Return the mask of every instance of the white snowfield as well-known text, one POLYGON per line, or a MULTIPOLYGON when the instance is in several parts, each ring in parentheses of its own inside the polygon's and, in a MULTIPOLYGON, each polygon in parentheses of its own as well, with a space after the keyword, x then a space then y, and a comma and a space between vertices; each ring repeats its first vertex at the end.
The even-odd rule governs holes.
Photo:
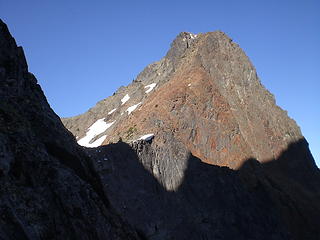
POLYGON ((79 145, 87 147, 96 147, 100 146, 105 139, 106 137, 106 135, 103 136, 98 139, 92 143, 89 142, 93 139, 93 138, 107 130, 108 128, 112 126, 112 124, 116 121, 114 121, 110 123, 107 123, 103 120, 106 118, 103 118, 96 121, 96 122, 89 127, 85 137, 81 138, 78 142, 79 145))
POLYGON ((116 108, 108 112, 108 116, 109 115, 116 111, 116 108))
POLYGON ((152 132, 151 134, 147 134, 140 137, 138 140, 143 140, 147 141, 151 140, 154 136, 154 135, 152 132))
POLYGON ((138 107, 141 103, 140 101, 139 103, 134 105, 130 107, 126 110, 128 113, 128 115, 138 107))
POLYGON ((130 98, 130 97, 127 93, 121 100, 122 104, 121 105, 125 104, 130 98))
POLYGON ((156 83, 152 83, 152 84, 147 85, 143 88, 149 88, 144 92, 147 93, 148 93, 152 91, 156 85, 156 83))
POLYGON ((106 139, 107 135, 104 135, 102 136, 92 143, 91 143, 89 147, 97 147, 101 145, 105 139, 106 139))

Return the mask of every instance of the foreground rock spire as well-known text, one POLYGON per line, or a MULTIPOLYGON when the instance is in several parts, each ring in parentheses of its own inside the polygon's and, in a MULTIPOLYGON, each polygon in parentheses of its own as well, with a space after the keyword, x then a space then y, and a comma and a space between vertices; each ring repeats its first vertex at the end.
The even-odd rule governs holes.
POLYGON ((0 186, 0 239, 131 239, 139 239, 136 233, 128 224, 123 222, 111 206, 102 188, 99 177, 95 173, 87 155, 76 143, 73 137, 64 127, 59 118, 50 108, 43 93, 34 76, 28 72, 28 68, 22 48, 17 46, 4 23, 0 19, 0 186))
POLYGON ((86 148, 76 144, 76 139, 64 127, 58 116, 51 110, 34 76, 29 72, 22 48, 17 46, 4 23, 0 21, 0 239, 215 239, 310 239, 315 240, 320 239, 320 176, 306 142, 294 121, 289 118, 285 112, 275 105, 273 97, 260 83, 252 65, 240 48, 221 32, 201 34, 182 33, 177 36, 166 56, 160 61, 150 65, 128 87, 121 87, 113 96, 101 101, 86 113, 70 119, 63 119, 64 123, 76 137, 79 144, 90 147, 86 148))

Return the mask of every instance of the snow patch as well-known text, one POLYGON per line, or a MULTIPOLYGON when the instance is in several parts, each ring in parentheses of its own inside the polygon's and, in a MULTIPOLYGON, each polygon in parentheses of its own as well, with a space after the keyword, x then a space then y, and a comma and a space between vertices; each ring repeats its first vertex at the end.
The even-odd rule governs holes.
POLYGON ((191 83, 189 83, 188 86, 189 88, 191 85, 191 83))
POLYGON ((108 112, 108 116, 109 115, 116 111, 116 108, 108 112))
POLYGON ((141 103, 140 101, 139 103, 134 105, 130 107, 126 110, 128 113, 128 115, 138 107, 141 103))
POLYGON ((79 145, 87 147, 95 147, 100 146, 105 139, 106 137, 106 135, 103 136, 98 139, 92 143, 89 142, 93 139, 93 138, 107 130, 108 128, 112 126, 112 124, 116 121, 114 121, 110 123, 107 123, 103 120, 106 118, 103 118, 98 120, 88 128, 88 131, 86 132, 86 136, 79 140, 78 143, 79 145))
POLYGON ((130 98, 130 97, 127 93, 121 100, 122 104, 120 105, 122 105, 127 102, 130 98))
POLYGON ((197 36, 198 35, 194 34, 191 33, 190 35, 191 39, 195 39, 197 36))
POLYGON ((148 93, 152 91, 156 85, 156 83, 151 83, 153 84, 150 84, 144 87, 145 88, 149 88, 144 92, 147 93, 148 93))
POLYGON ((148 141, 154 138, 154 134, 152 132, 151 134, 147 134, 140 137, 138 140, 143 140, 148 141))

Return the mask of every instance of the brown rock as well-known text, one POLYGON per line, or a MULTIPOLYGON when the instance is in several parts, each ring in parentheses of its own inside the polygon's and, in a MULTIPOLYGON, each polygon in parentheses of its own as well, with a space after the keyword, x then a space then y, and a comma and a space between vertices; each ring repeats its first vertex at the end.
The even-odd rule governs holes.
POLYGON ((101 177, 108 186, 105 191, 110 192, 112 202, 118 210, 122 209, 119 204, 123 203, 128 210, 120 210, 124 216, 147 236, 156 236, 160 239, 163 234, 174 239, 182 239, 191 232, 180 230, 183 224, 204 238, 239 239, 316 239, 320 237, 319 227, 320 215, 320 176, 319 171, 297 124, 280 108, 275 104, 274 97, 261 85, 251 61, 237 45, 221 31, 196 35, 182 32, 172 43, 172 47, 164 58, 146 68, 133 83, 120 89, 111 97, 100 102, 86 113, 70 119, 63 119, 64 125, 80 139, 85 136, 88 128, 99 119, 104 118, 106 122, 115 122, 111 127, 92 138, 92 142, 106 134, 104 145, 117 142, 119 138, 130 144, 131 148, 122 143, 106 146, 102 154, 96 158, 95 150, 88 150, 98 161, 104 154, 113 158, 105 167, 109 170, 96 166, 101 177), (144 185, 134 179, 143 174, 141 167, 147 171, 145 183, 151 181, 150 185, 151 193, 144 193, 144 185), (115 190, 122 187, 128 190, 137 200, 127 201, 123 194, 115 190), (157 204, 170 213, 175 208, 180 213, 164 216, 157 212, 157 204), (137 141, 142 135, 154 133, 154 138, 148 143, 137 141), (242 221, 246 222, 252 231, 232 227, 242 221), (147 219, 147 223, 154 224, 159 231, 149 229, 141 219, 147 219), (202 223, 212 226, 219 226, 218 230, 204 230, 202 223), (127 114, 126 109, 141 102, 132 113, 127 114), (145 87, 151 84, 156 84, 155 88, 147 94, 145 87), (121 100, 127 94, 131 97, 125 104, 121 104, 121 100), (171 207, 162 206, 159 199, 165 199, 171 207), (203 223, 189 221, 190 217, 202 219, 203 223), (173 233, 169 226, 175 226, 178 230, 173 233), (147 208, 152 208, 152 216, 148 215, 147 208), (187 211, 193 207, 198 210, 193 213, 187 211), (259 216, 266 217, 270 212, 269 219, 263 220, 259 216), (117 109, 112 115, 107 113, 113 109, 117 109), (199 214, 210 211, 209 216, 199 214), (161 187, 154 183, 154 177, 161 187), (180 219, 188 219, 184 224, 180 219), (152 192, 155 187, 159 192, 152 192), (235 200, 239 205, 232 205, 235 200), (132 177, 128 169, 132 169, 132 177), (174 192, 173 196, 167 193, 174 192))

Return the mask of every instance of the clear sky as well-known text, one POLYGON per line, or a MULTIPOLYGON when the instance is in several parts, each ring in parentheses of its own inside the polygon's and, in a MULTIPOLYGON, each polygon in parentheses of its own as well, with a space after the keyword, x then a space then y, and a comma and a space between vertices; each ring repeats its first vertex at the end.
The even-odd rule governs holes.
POLYGON ((278 105, 288 111, 289 116, 296 120, 308 142, 319 167, 320 164, 320 18, 320 0, 277 0, 259 1, 255 0, 203 1, 199 0, 125 1, 120 0, 114 1, 54 0, 27 0, 0 0, 0 16, 8 25, 18 44, 23 46, 29 63, 29 70, 35 74, 45 93, 52 108, 62 117, 77 115, 84 112, 98 101, 111 95, 119 86, 129 84, 146 65, 164 56, 171 42, 179 32, 186 31, 195 33, 221 30, 225 32, 242 47, 255 66, 262 82, 275 96, 278 105))

